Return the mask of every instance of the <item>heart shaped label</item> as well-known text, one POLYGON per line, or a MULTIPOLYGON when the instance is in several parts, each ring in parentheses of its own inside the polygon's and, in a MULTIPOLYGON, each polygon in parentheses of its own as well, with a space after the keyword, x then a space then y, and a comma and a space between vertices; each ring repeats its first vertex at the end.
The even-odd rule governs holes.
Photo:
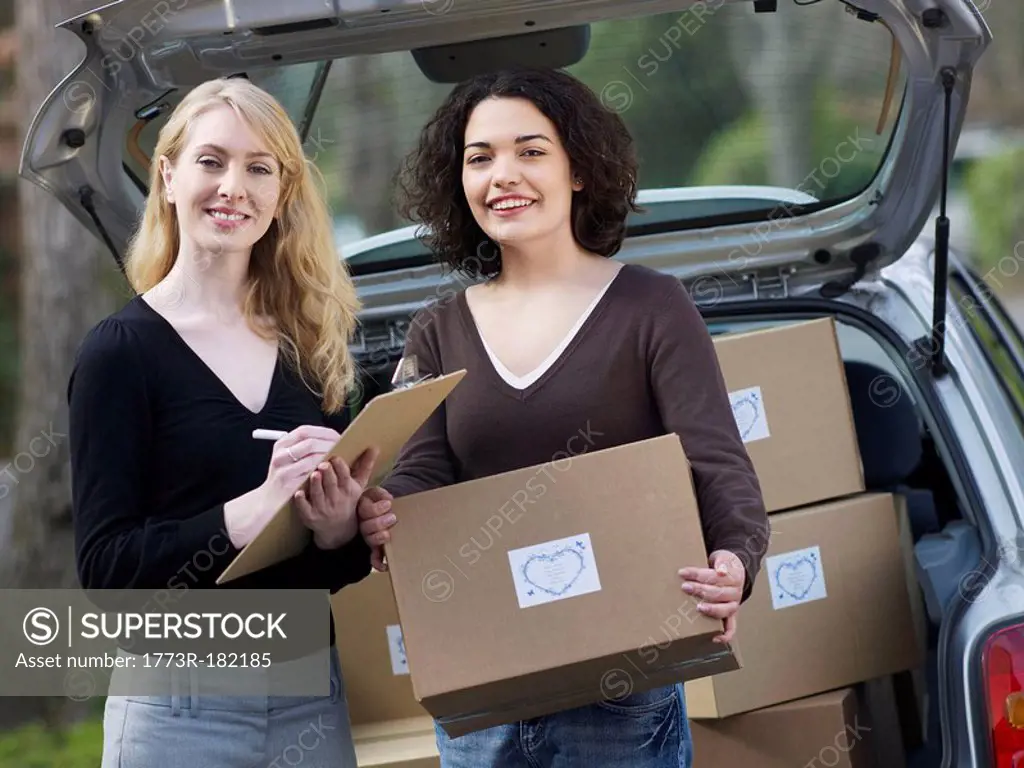
POLYGON ((551 595, 563 595, 573 586, 583 572, 584 564, 582 554, 574 548, 565 548, 550 554, 535 554, 528 558, 524 566, 524 578, 527 583, 551 595))
POLYGON ((402 631, 401 626, 397 625, 388 625, 386 627, 392 671, 394 675, 406 675, 410 672, 405 649, 404 638, 402 631))
POLYGON ((777 570, 776 579, 780 589, 796 600, 801 600, 807 596, 814 584, 817 574, 816 565, 807 557, 803 557, 794 562, 783 562, 777 570))
POLYGON ((602 590, 598 566, 590 536, 584 532, 575 535, 526 546, 508 552, 510 570, 517 600, 520 608, 526 608, 554 601, 574 598, 602 590))
POLYGON ((819 546, 814 546, 804 549, 767 557, 764 565, 768 575, 773 607, 777 609, 803 604, 827 597, 824 571, 819 546))
POLYGON ((770 436, 764 409, 763 400, 759 386, 729 393, 734 418, 740 435, 744 443, 760 440, 770 436))
POLYGON ((732 405, 733 414, 740 432, 742 438, 746 440, 757 421, 759 412, 756 404, 751 399, 744 399, 732 405))

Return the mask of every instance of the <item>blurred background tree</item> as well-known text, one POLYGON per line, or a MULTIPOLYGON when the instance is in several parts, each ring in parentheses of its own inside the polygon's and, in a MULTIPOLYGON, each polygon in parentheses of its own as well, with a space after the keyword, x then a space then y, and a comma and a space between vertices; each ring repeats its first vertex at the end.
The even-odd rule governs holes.
POLYGON ((18 194, 16 179, 20 149, 20 134, 17 105, 14 96, 15 62, 18 49, 17 36, 14 24, 14 5, 9 2, 0 2, 0 456, 10 456, 14 434, 14 408, 4 404, 13 404, 17 385, 18 367, 17 340, 18 282, 17 257, 20 251, 20 234, 18 194))
POLYGON ((996 269, 995 279, 1001 282, 1019 279, 1024 271, 1024 244, 1024 227, 1024 149, 1008 149, 989 157, 979 158, 965 173, 965 188, 969 201, 973 234, 974 258, 978 271, 984 275, 996 269))
MULTIPOLYGON (((10 506, 9 539, 0 551, 0 585, 11 588, 53 588, 77 586, 73 543, 67 433, 66 387, 81 335, 111 309, 110 295, 101 287, 100 245, 54 197, 32 184, 18 184, 20 231, 18 342, 18 379, 14 415, 14 440, 8 456, 26 455, 32 460, 31 471, 17 472, 17 482, 7 486, 6 501, 10 506), (48 434, 54 437, 43 457, 27 453, 33 438, 48 434)), ((15 11, 17 55, 14 108, 20 124, 19 146, 38 107, 56 84, 80 61, 85 51, 69 32, 54 30, 55 24, 88 8, 84 0, 17 0, 15 11)), ((0 720, 39 719, 54 726, 80 715, 87 709, 64 697, 0 698, 0 720)))

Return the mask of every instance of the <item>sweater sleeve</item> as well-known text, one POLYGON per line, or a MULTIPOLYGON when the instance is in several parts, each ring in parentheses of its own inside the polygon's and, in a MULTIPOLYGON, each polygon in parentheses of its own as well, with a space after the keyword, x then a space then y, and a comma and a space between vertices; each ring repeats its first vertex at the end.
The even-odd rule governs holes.
POLYGON ((250 589, 328 589, 332 594, 349 585, 359 582, 371 572, 370 549, 361 535, 357 534, 351 541, 335 549, 321 549, 311 539, 303 551, 291 558, 245 576, 236 583, 226 586, 250 589))
MULTIPOLYGON (((453 484, 457 481, 453 456, 448 442, 446 423, 446 407, 443 401, 414 434, 400 452, 390 474, 381 484, 395 498, 453 484)), ((404 351, 405 357, 416 355, 420 375, 438 376, 445 374, 437 346, 436 331, 437 321, 434 315, 440 308, 427 308, 417 313, 411 321, 404 351)))
POLYGON ((134 333, 111 317, 94 326, 81 343, 68 385, 69 430, 73 515, 77 570, 83 589, 164 589, 201 553, 213 566, 197 573, 195 587, 213 587, 217 576, 239 552, 227 536, 223 504, 214 505, 186 519, 148 519, 146 481, 149 473, 160 469, 147 464, 148 448, 152 437, 150 402, 145 365, 134 333))
POLYGON ((679 435, 691 467, 708 552, 725 549, 736 554, 744 564, 746 575, 742 601, 748 598, 768 544, 769 524, 758 479, 735 422, 725 383, 711 336, 695 304, 681 283, 674 281, 669 293, 657 307, 649 353, 653 391, 665 429, 679 435))

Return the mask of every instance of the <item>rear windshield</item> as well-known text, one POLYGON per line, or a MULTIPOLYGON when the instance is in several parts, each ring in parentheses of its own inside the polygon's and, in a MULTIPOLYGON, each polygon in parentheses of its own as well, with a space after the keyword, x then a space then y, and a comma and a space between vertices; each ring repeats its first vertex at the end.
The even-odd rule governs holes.
MULTIPOLYGON (((567 69, 592 87, 608 107, 620 113, 636 140, 640 159, 640 187, 653 197, 647 213, 632 223, 682 228, 696 225, 719 212, 754 220, 794 209, 791 202, 832 203, 859 193, 873 179, 886 152, 904 91, 904 72, 892 55, 893 39, 884 25, 859 18, 838 2, 778 3, 778 13, 755 13, 751 3, 721 5, 721 0, 708 0, 700 9, 592 24, 589 48, 583 60, 567 69)), ((318 90, 318 64, 301 64, 249 75, 284 101, 298 123, 308 128, 307 151, 327 178, 341 254, 362 268, 381 262, 401 261, 423 249, 406 238, 374 248, 357 247, 357 241, 410 225, 395 213, 390 184, 402 156, 411 149, 422 126, 452 87, 427 80, 408 51, 334 60, 318 90)))

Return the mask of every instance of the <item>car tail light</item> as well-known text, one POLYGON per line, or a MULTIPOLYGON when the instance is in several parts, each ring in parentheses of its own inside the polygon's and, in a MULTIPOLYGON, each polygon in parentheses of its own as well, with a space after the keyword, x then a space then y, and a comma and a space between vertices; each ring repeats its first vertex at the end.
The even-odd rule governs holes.
POLYGON ((1018 624, 1000 630, 989 638, 984 649, 982 659, 985 683, 988 715, 994 761, 993 768, 1024 768, 1024 624, 1018 624))

